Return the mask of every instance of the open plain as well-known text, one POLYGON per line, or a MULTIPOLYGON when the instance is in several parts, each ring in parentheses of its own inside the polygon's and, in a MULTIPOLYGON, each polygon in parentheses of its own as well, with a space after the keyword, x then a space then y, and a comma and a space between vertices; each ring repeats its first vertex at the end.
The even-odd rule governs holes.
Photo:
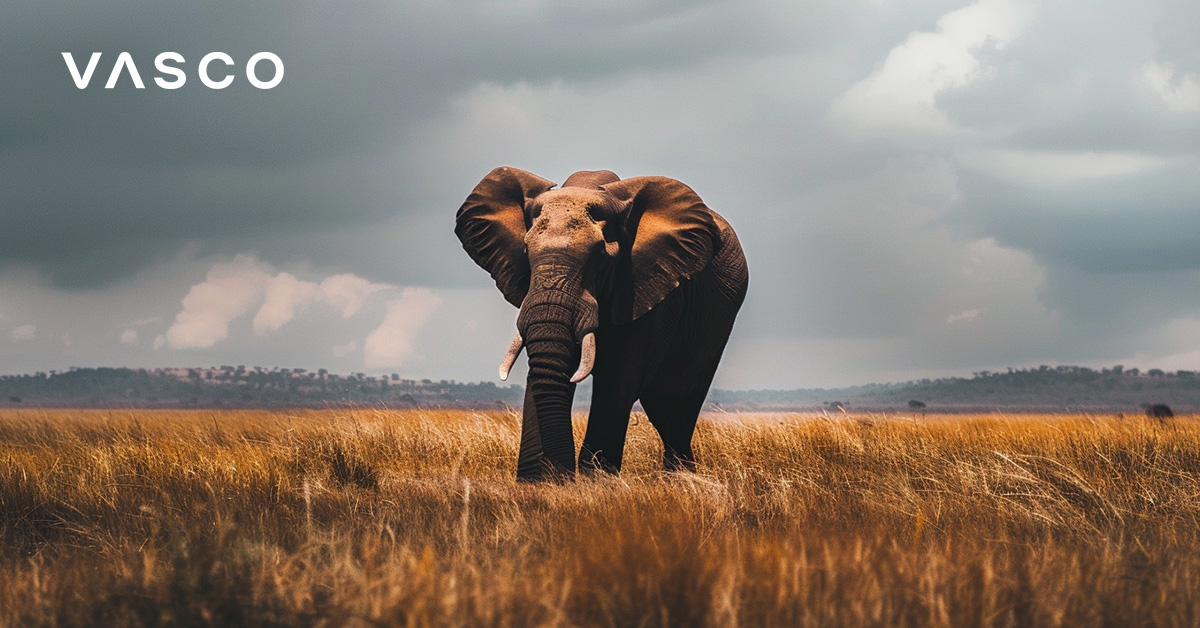
POLYGON ((520 417, 511 413, 425 410, 332 409, 323 411, 7 410, 0 412, 0 625, 427 626, 1193 626, 1200 623, 1200 422, 1190 415, 1169 420, 1089 415, 703 415, 697 433, 698 473, 661 473, 661 444, 644 418, 634 420, 621 477, 584 477, 565 485, 521 485, 514 481, 520 417))

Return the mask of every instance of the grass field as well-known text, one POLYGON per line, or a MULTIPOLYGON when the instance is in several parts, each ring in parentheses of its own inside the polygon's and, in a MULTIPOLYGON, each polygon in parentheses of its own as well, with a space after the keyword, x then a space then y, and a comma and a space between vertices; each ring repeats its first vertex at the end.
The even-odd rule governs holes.
POLYGON ((769 415, 703 417, 696 438, 698 474, 661 474, 660 443, 644 419, 633 424, 622 477, 583 478, 565 486, 527 486, 514 483, 519 417, 501 412, 333 410, 305 412, 132 411, 5 411, 0 414, 0 625, 453 626, 1200 626, 1200 419, 1185 416, 1166 423, 1142 418, 999 415, 936 417, 769 415))

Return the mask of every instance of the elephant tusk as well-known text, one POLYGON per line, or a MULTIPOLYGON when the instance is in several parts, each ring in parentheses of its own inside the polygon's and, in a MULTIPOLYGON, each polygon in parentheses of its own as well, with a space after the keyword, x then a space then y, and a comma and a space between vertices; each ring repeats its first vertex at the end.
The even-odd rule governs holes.
POLYGON ((509 375, 511 369, 520 353, 524 343, 523 339, 519 331, 515 336, 499 368, 499 376, 502 381, 506 381, 509 375))
POLYGON ((588 332, 582 340, 580 364, 577 371, 571 378, 571 383, 578 383, 587 377, 591 372, 594 365, 596 345, 595 336, 593 332, 588 332))

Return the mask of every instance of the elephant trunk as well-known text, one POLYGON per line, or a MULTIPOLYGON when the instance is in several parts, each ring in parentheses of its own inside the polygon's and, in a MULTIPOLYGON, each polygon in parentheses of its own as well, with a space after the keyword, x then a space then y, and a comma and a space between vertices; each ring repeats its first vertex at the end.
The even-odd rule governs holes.
MULTIPOLYGON (((568 477, 575 472, 575 454, 571 412, 575 387, 568 375, 578 353, 565 325, 544 322, 531 324, 526 334, 529 360, 527 383, 527 401, 532 402, 532 407, 526 406, 524 412, 534 420, 525 422, 524 429, 536 429, 541 449, 541 474, 548 472, 553 476, 568 477)), ((528 462, 523 465, 519 460, 519 467, 528 467, 528 462)))
POLYGON ((574 475, 576 459, 571 414, 576 382, 588 376, 595 353, 594 332, 598 310, 594 300, 586 290, 555 287, 530 292, 523 303, 517 323, 519 340, 513 340, 518 352, 522 343, 527 351, 529 364, 520 456, 518 463, 518 478, 524 480, 551 479, 565 479, 574 475))

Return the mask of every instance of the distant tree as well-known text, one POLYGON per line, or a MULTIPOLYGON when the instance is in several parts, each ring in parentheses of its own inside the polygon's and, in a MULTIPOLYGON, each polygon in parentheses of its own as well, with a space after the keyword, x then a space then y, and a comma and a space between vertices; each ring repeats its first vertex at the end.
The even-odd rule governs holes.
POLYGON ((1147 371, 1147 375, 1151 377, 1161 377, 1165 375, 1165 373, 1162 369, 1154 368, 1147 371))
POLYGON ((908 402, 908 406, 910 409, 917 410, 925 409, 927 405, 923 402, 918 400, 911 400, 908 402))

